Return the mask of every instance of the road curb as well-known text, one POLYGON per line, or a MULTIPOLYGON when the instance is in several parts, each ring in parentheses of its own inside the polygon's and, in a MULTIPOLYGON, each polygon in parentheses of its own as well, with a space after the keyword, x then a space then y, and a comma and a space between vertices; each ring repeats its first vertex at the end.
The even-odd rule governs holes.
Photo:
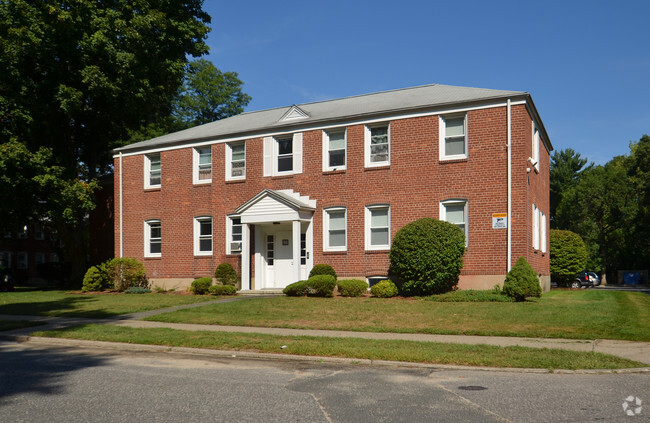
POLYGON ((415 368, 437 370, 453 370, 522 373, 584 374, 617 374, 650 373, 650 367, 623 369, 587 369, 581 370, 522 368, 507 368, 449 365, 444 364, 407 362, 318 356, 312 356, 244 351, 234 351, 181 347, 173 347, 157 345, 137 344, 57 338, 38 337, 21 335, 0 335, 0 339, 37 345, 52 346, 92 348, 106 350, 176 354, 220 358, 242 358, 259 360, 292 361, 333 364, 340 364, 354 366, 358 365, 378 367, 390 367, 415 368))

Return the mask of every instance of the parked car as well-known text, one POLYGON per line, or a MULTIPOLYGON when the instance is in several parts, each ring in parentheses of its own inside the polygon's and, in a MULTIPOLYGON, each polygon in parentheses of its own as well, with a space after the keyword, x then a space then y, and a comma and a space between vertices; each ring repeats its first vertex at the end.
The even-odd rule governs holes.
POLYGON ((592 286, 599 286, 601 283, 600 277, 594 272, 588 272, 591 283, 592 281, 592 286))
POLYGON ((586 287, 586 288, 595 286, 596 283, 594 277, 599 279, 598 280, 597 284, 600 284, 600 280, 597 275, 593 272, 584 271, 579 273, 569 287, 574 288, 581 288, 586 287))
POLYGON ((13 291, 14 289, 14 282, 13 278, 8 270, 2 269, 0 269, 0 292, 13 291))

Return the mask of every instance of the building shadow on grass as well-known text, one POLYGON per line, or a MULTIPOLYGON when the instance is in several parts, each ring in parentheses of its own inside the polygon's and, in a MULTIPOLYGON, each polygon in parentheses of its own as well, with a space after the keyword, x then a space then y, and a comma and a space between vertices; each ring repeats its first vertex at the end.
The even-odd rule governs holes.
POLYGON ((50 301, 41 301, 29 303, 13 303, 0 305, 0 315, 37 315, 62 317, 95 318, 110 318, 118 315, 118 313, 110 312, 107 310, 87 310, 79 309, 84 305, 98 300, 92 297, 74 296, 64 298, 50 301))

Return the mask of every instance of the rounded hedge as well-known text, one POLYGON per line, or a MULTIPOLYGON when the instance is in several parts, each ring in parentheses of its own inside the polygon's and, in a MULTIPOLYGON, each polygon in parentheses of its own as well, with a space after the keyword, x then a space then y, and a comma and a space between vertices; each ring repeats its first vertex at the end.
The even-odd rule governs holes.
POLYGON ((208 292, 213 295, 236 295, 237 291, 236 287, 232 285, 213 285, 209 287, 208 292))
POLYGON ((568 286, 575 278, 576 274, 584 270, 586 266, 588 258, 588 253, 587 248, 581 237, 577 234, 573 232, 565 230, 556 230, 554 229, 550 231, 550 271, 552 280, 560 286, 568 286))
POLYGON ((337 275, 334 269, 330 265, 326 264, 316 264, 311 270, 309 274, 309 276, 310 280, 313 276, 320 275, 329 275, 334 277, 334 279, 337 279, 337 275))
POLYGON ((98 291, 102 291, 109 288, 109 283, 108 278, 106 274, 101 265, 97 266, 92 266, 89 268, 84 276, 82 284, 82 292, 98 291))
POLYGON ((463 265, 463 255, 465 251, 465 236, 460 228, 450 223, 430 218, 423 218, 410 223, 401 228, 396 234, 393 240, 390 253, 390 273, 401 295, 408 296, 416 295, 420 296, 438 294, 450 291, 458 282, 460 271, 463 265))
POLYGON ((214 275, 216 280, 220 282, 223 285, 227 285, 236 286, 239 281, 239 278, 232 264, 228 263, 220 263, 217 268, 214 275))
POLYGON ((118 291, 122 292, 131 287, 138 287, 149 288, 149 283, 146 277, 146 271, 143 264, 134 258, 123 257, 125 258, 113 258, 101 265, 107 276, 108 286, 118 291))
POLYGON ((520 257, 507 275, 503 287, 503 293, 517 301, 524 301, 528 297, 541 297, 542 290, 536 273, 524 257, 520 257))
POLYGON ((212 277, 202 277, 196 279, 192 282, 190 291, 197 295, 203 295, 208 293, 212 284, 212 277))
POLYGON ((288 296, 292 297, 296 297, 303 296, 307 295, 308 285, 308 280, 303 280, 291 284, 287 286, 283 289, 283 293, 288 296))
POLYGON ((372 295, 379 298, 389 298, 394 297, 398 295, 398 289, 396 285, 390 280, 384 280, 374 285, 370 289, 372 295))
POLYGON ((362 280, 356 279, 345 279, 337 281, 337 285, 338 291, 341 296, 348 297, 359 297, 366 293, 368 289, 368 283, 362 280))

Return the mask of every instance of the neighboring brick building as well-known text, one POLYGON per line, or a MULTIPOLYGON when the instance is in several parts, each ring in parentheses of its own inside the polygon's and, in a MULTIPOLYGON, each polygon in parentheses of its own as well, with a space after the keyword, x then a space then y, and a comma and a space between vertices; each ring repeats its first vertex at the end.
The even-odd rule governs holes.
POLYGON ((549 205, 549 153, 553 148, 529 93, 431 85, 248 113, 116 149, 114 157, 115 177, 115 256, 134 257, 144 262, 150 279, 159 286, 186 286, 194 278, 213 274, 217 264, 228 261, 241 271, 243 290, 279 288, 306 277, 314 263, 330 263, 342 278, 367 278, 371 283, 387 275, 391 237, 405 224, 422 217, 439 218, 459 225, 466 232, 467 246, 459 287, 489 289, 502 282, 510 266, 523 255, 537 271, 545 291, 550 287, 547 224, 549 205))

